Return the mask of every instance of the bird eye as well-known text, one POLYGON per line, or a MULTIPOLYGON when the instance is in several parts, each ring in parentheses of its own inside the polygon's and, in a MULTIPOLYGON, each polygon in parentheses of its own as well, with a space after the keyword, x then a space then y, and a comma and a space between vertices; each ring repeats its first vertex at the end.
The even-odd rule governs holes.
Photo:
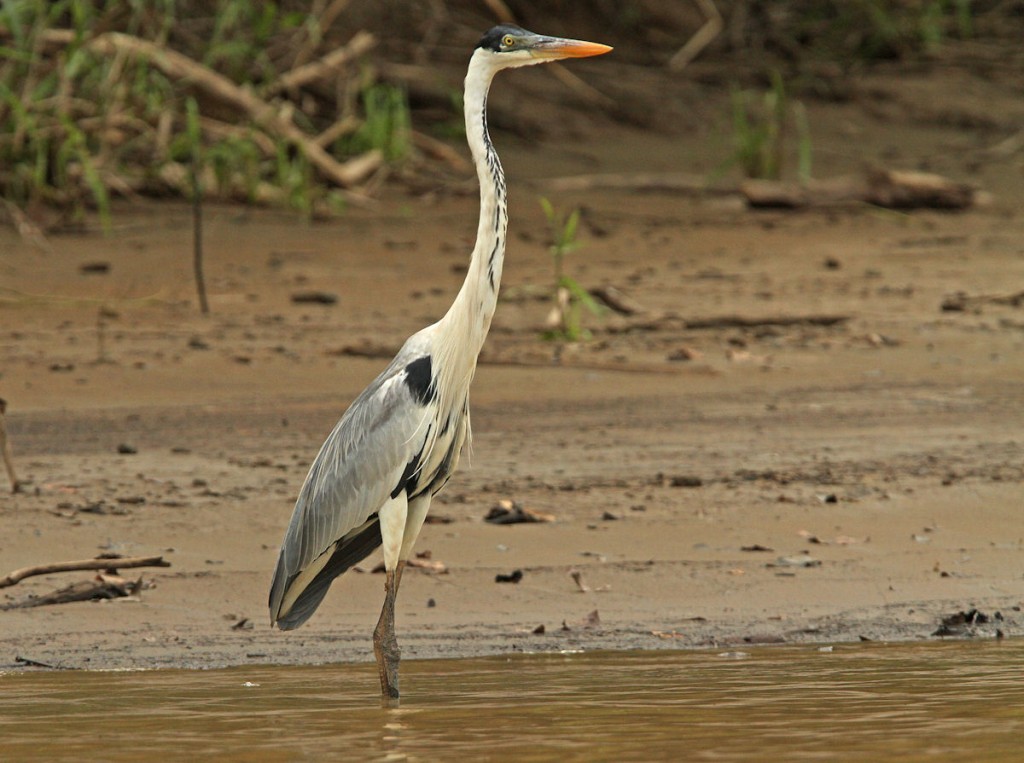
POLYGON ((502 41, 503 46, 507 48, 513 47, 515 43, 515 38, 510 35, 506 35, 502 41))

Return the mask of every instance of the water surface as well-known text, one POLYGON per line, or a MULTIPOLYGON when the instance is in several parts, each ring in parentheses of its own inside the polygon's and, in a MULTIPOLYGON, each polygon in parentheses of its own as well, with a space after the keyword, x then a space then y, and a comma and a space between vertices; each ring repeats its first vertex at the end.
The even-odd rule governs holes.
POLYGON ((814 646, 759 648, 740 652, 708 651, 537 655, 465 660, 407 661, 402 666, 403 707, 389 712, 380 708, 373 665, 332 665, 316 667, 244 667, 210 671, 86 672, 22 672, 0 675, 0 760, 76 761, 201 760, 234 761, 346 760, 359 761, 517 760, 526 761, 663 760, 923 760, 1018 761, 1024 758, 1024 639, 1001 642, 843 646, 825 652, 814 646))

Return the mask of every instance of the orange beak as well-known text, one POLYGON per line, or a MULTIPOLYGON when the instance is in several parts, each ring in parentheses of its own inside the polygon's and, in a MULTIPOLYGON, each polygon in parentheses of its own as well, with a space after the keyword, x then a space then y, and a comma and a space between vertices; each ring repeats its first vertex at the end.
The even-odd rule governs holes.
POLYGON ((603 44, 563 38, 541 38, 531 46, 531 52, 535 57, 547 60, 556 60, 566 58, 578 58, 596 56, 610 52, 614 48, 603 44))

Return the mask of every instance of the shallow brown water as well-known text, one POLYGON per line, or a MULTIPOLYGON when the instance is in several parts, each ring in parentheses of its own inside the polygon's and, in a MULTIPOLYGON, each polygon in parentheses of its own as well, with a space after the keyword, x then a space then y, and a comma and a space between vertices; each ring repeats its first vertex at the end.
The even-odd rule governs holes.
POLYGON ((14 673, 0 676, 0 757, 4 760, 410 760, 836 760, 1019 760, 1024 725, 1023 640, 1006 642, 847 646, 756 649, 742 652, 593 653, 465 660, 407 661, 403 666, 405 700, 401 710, 386 711, 378 708, 373 666, 249 667, 204 671, 14 673))

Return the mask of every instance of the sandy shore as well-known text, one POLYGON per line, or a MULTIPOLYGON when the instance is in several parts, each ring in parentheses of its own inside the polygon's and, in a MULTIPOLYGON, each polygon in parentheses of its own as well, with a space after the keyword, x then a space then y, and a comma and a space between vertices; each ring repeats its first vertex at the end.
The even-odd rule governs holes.
MULTIPOLYGON (((474 453, 438 501, 418 543, 446 572, 411 571, 399 595, 398 634, 407 658, 568 649, 654 649, 766 642, 931 639, 945 614, 976 608, 991 618, 973 630, 980 637, 1020 633, 1024 598, 1024 314, 1020 306, 981 298, 958 312, 941 309, 947 294, 1005 295, 1024 285, 1024 224, 1013 188, 1002 187, 996 206, 963 214, 891 214, 862 209, 804 213, 751 213, 729 200, 596 192, 560 196, 559 204, 585 206, 584 247, 568 265, 581 284, 617 286, 641 307, 639 314, 587 320, 595 338, 552 364, 553 346, 539 338, 551 276, 531 177, 561 150, 506 151, 514 190, 510 249, 502 300, 473 389, 474 453), (502 499, 554 515, 553 523, 496 527, 482 519, 502 499), (521 569, 518 585, 494 580, 521 569)), ((32 661, 61 667, 114 668, 369 660, 383 576, 354 571, 338 581, 309 625, 287 635, 270 629, 264 601, 280 539, 310 459, 347 404, 408 334, 442 314, 458 287, 476 223, 472 195, 422 201, 395 198, 331 223, 304 223, 284 214, 211 208, 206 234, 213 315, 202 318, 193 305, 187 208, 141 205, 119 211, 111 235, 58 236, 45 254, 0 229, 0 395, 9 401, 7 423, 24 493, 0 497, 0 571, 108 552, 163 555, 172 567, 141 571, 146 586, 136 598, 0 611, 0 669, 32 661), (293 294, 314 290, 335 294, 335 305, 294 303, 293 294), (96 261, 109 265, 106 274, 82 271, 96 261)), ((11 605, 90 575, 39 576, 0 591, 0 603, 11 605)), ((599 141, 585 164, 616 167, 628 149, 599 141)))

